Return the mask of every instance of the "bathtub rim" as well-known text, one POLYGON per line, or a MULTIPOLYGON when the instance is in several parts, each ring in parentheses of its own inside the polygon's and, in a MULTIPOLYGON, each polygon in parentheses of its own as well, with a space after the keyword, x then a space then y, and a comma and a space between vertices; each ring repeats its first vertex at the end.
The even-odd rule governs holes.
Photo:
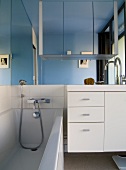
POLYGON ((42 170, 46 169, 51 170, 55 170, 57 168, 58 154, 60 140, 60 136, 63 135, 62 129, 63 125, 63 111, 61 108, 60 112, 56 118, 53 125, 52 130, 50 135, 46 146, 45 149, 44 153, 39 166, 38 170, 42 170))

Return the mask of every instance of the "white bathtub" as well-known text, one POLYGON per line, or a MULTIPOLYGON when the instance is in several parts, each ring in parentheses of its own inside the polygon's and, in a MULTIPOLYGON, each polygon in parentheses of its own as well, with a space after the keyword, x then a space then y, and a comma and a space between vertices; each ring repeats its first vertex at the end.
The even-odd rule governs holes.
MULTIPOLYGON (((42 116, 46 117, 46 120, 45 118, 43 119, 45 139, 43 143, 40 148, 36 151, 27 150, 20 147, 18 142, 17 143, 17 144, 10 153, 6 157, 2 162, 0 166, 0 170, 62 170, 64 169, 63 150, 63 127, 62 122, 63 116, 62 118, 63 112, 63 110, 61 109, 46 109, 45 108, 44 113, 42 113, 42 116), (50 114, 50 119, 49 117, 50 114), (46 133, 47 130, 47 135, 46 133)), ((20 110, 16 110, 16 115, 18 115, 16 121, 16 122, 19 127, 19 114, 20 110)), ((26 139, 24 141, 27 143, 26 141, 28 140, 27 135, 23 137, 26 139)), ((17 131, 18 133, 18 129, 17 127, 17 131)), ((35 139, 37 137, 36 135, 35 139)), ((17 140, 18 141, 18 137, 17 140)))
POLYGON ((55 120, 55 122, 52 129, 48 142, 45 149, 44 154, 43 156, 38 170, 62 170, 64 169, 64 165, 63 150, 63 127, 62 123, 63 117, 61 116, 57 116, 55 120))

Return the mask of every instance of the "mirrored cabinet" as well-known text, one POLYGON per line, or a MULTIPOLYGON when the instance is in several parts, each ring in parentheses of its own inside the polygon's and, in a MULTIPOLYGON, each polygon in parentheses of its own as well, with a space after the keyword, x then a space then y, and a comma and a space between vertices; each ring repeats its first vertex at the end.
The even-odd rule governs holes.
MULTIPOLYGON (((83 1, 79 2, 75 1, 52 2, 44 1, 42 4, 42 17, 40 16, 43 22, 43 44, 40 44, 40 49, 43 45, 43 54, 39 53, 43 58, 50 59, 56 59, 60 58, 65 59, 75 59, 77 60, 82 58, 94 60, 99 59, 106 60, 104 59, 109 59, 117 55, 117 53, 112 54, 111 52, 106 54, 107 53, 99 53, 98 50, 98 35, 106 25, 108 21, 113 15, 117 15, 117 1, 109 0, 111 1, 83 1)), ((114 32, 118 31, 115 28, 118 23, 116 16, 114 22, 115 27, 114 28, 114 32)), ((118 33, 116 35, 117 37, 114 36, 114 39, 118 37, 118 33)))

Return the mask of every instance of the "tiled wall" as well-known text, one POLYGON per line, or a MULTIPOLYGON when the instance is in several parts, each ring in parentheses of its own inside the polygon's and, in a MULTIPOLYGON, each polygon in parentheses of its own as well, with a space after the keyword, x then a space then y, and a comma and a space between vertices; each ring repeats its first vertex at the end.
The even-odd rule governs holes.
POLYGON ((15 117, 11 109, 11 86, 0 86, 0 163, 2 162, 4 158, 8 156, 8 154, 12 151, 16 144, 16 135, 15 131, 16 131, 15 121, 15 117))
POLYGON ((40 122, 34 119, 32 115, 34 111, 33 108, 33 104, 31 104, 27 103, 27 99, 34 98, 49 98, 51 103, 47 104, 42 103, 40 106, 42 108, 41 111, 45 136, 45 141, 47 141, 55 118, 55 111, 56 111, 61 108, 66 108, 66 102, 65 98, 66 94, 65 92, 66 86, 62 85, 25 85, 21 90, 21 86, 0 86, 0 165, 3 160, 3 159, 7 157, 15 147, 18 143, 19 122, 20 118, 21 104, 21 91, 22 89, 24 95, 24 99, 23 104, 24 102, 23 110, 25 113, 23 116, 23 120, 22 139, 23 143, 28 144, 29 144, 29 140, 30 138, 30 142, 39 143, 40 141, 40 137, 41 133, 40 128, 40 122), (28 136, 30 131, 31 131, 33 132, 31 136, 28 136), (28 125, 27 127, 27 122, 29 122, 29 126, 28 125), (28 127, 30 127, 30 129, 28 129, 28 127), (31 129, 32 127, 33 129, 32 131, 31 129))
POLYGON ((43 123, 44 135, 44 142, 46 142, 47 141, 53 124, 55 117, 55 112, 59 109, 61 108, 62 109, 66 107, 65 104, 66 106, 65 95, 66 97, 65 90, 65 86, 63 85, 25 85, 22 87, 18 85, 19 86, 12 86, 12 109, 13 107, 17 120, 16 118, 17 126, 17 136, 18 134, 19 130, 19 125, 21 109, 21 90, 24 96, 23 101, 23 111, 22 130, 22 141, 25 146, 32 146, 32 144, 39 144, 41 140, 41 134, 40 123, 39 119, 34 119, 33 114, 35 111, 39 111, 34 109, 33 108, 33 104, 29 104, 27 101, 28 99, 35 98, 46 98, 50 99, 50 103, 40 103, 41 113, 43 123))
POLYGON ((8 110, 11 109, 11 86, 0 86, 0 115, 3 111, 4 112, 8 110))
POLYGON ((27 103, 27 100, 33 98, 46 98, 50 99, 50 103, 48 104, 43 103, 41 104, 40 105, 41 108, 64 108, 65 106, 64 92, 65 86, 63 85, 24 85, 23 87, 21 86, 12 86, 12 108, 21 108, 21 91, 22 91, 24 95, 23 102, 23 108, 33 108, 33 104, 31 104, 27 103))

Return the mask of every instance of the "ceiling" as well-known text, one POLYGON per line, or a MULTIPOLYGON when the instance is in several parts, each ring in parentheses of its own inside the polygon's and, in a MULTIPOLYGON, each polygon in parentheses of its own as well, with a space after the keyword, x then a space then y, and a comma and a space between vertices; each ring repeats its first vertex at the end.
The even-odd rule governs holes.
MULTIPOLYGON (((107 4, 112 4, 113 0, 79 0, 80 1, 76 0, 43 0, 43 5, 46 2, 63 2, 67 4, 74 3, 76 8, 78 7, 76 5, 78 1, 81 5, 84 1, 86 3, 95 2, 95 4, 98 4, 93 8, 97 8, 95 10, 95 19, 97 19, 96 21, 95 28, 98 32, 101 28, 102 30, 103 25, 111 18, 110 16, 112 15, 112 9, 111 5, 104 6, 101 2, 110 2, 107 4), (104 21, 103 21, 100 19, 103 18, 105 17, 104 21), (100 3, 103 6, 101 7, 100 8, 100 3), (104 24, 102 23, 104 22, 104 24), (100 24, 100 28, 99 26, 100 24)), ((22 0, 26 9, 32 24, 38 36, 38 30, 39 22, 38 24, 39 18, 39 0, 22 0)), ((66 21, 65 19, 66 25, 67 25, 66 30, 70 30, 70 25, 72 29, 73 27, 75 31, 77 29, 78 29, 77 25, 85 26, 86 25, 81 23, 81 19, 77 20, 79 19, 76 20, 77 24, 74 24, 76 23, 71 21, 75 19, 74 16, 75 15, 70 15, 69 12, 69 6, 68 8, 67 6, 68 10, 65 11, 68 13, 66 16, 66 21), (70 24, 70 20, 71 22, 73 24, 70 24), (68 17, 69 15, 69 19, 68 17)), ((82 11, 84 11, 82 7, 84 7, 85 6, 80 6, 81 8, 80 10, 76 11, 77 17, 78 19, 81 12, 82 11)), ((118 7, 119 7, 123 4, 124 0, 118 0, 118 7)), ((54 23, 51 25, 49 25, 50 30, 51 30, 55 29, 53 27, 54 23)), ((48 12, 45 16, 45 21, 46 23, 48 16, 48 12)), ((53 14, 54 19, 55 18, 57 18, 57 14, 53 14)), ((121 21, 121 17, 120 16, 120 20, 119 23, 121 21)), ((90 27, 88 26, 87 28, 89 29, 90 27)), ((74 13, 74 8, 73 11, 74 13)), ((48 22, 47 25, 49 24, 48 22)))

